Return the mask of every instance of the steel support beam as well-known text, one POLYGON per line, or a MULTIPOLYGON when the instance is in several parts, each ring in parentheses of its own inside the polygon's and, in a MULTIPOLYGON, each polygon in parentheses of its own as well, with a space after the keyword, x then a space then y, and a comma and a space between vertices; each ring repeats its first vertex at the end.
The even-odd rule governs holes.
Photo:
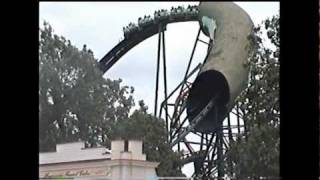
MULTIPOLYGON (((222 123, 221 126, 218 128, 217 133, 218 142, 217 151, 217 163, 218 175, 218 179, 222 179, 224 175, 223 158, 222 160, 223 152, 223 136, 222 123)), ((218 116, 218 106, 217 106, 214 108, 215 112, 216 120, 218 116)))
POLYGON ((200 39, 198 39, 199 41, 205 44, 209 45, 209 43, 204 41, 200 39))
MULTIPOLYGON (((167 99, 167 78, 166 63, 165 42, 165 33, 166 32, 162 31, 162 41, 163 49, 162 47, 163 51, 163 67, 164 83, 164 98, 167 99)), ((165 106, 165 113, 166 127, 167 133, 169 133, 169 129, 168 116, 168 107, 166 103, 165 106)))
POLYGON ((237 102, 236 109, 237 114, 236 112, 237 120, 238 132, 240 135, 240 124, 239 111, 239 105, 237 102))
POLYGON ((156 79, 155 96, 155 103, 154 112, 154 116, 157 117, 157 113, 158 97, 158 91, 159 79, 159 75, 160 61, 160 57, 161 41, 161 36, 162 26, 163 25, 159 24, 158 41, 158 49, 157 60, 156 75, 156 79))

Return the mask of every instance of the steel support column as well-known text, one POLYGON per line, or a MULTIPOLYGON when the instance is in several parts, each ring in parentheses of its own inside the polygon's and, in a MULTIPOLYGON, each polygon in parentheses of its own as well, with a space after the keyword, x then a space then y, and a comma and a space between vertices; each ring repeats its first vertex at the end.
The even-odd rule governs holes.
MULTIPOLYGON (((163 67, 164 83, 164 98, 167 99, 167 80, 166 65, 166 61, 165 44, 165 33, 166 32, 162 31, 162 41, 163 49, 162 47, 163 51, 163 67)), ((166 129, 169 136, 169 130, 168 113, 168 109, 167 102, 164 106, 165 110, 165 115, 166 125, 166 129)))
POLYGON ((159 76, 160 60, 160 56, 161 40, 161 36, 162 26, 163 25, 159 24, 158 41, 158 50, 157 59, 156 76, 156 80, 155 97, 155 101, 154 114, 156 118, 157 116, 157 107, 158 101, 157 103, 158 99, 158 90, 159 80, 159 76))
MULTIPOLYGON (((223 158, 222 159, 223 153, 223 133, 222 122, 221 125, 218 127, 217 132, 218 143, 217 150, 217 163, 218 175, 218 179, 222 179, 224 175, 223 158)), ((218 106, 214 106, 215 114, 216 119, 218 119, 218 106)))
MULTIPOLYGON (((230 115, 229 113, 227 118, 228 122, 228 130, 229 144, 232 142, 233 142, 232 132, 231 125, 230 115)), ((232 175, 233 171, 233 166, 232 162, 230 158, 228 158, 228 165, 230 169, 232 175)), ((239 123, 238 126, 239 128, 239 123)))
MULTIPOLYGON (((232 133, 231 124, 230 115, 229 113, 227 117, 228 125, 228 131, 229 143, 233 141, 232 133)), ((239 125, 238 126, 239 128, 239 125)))
POLYGON ((236 107, 237 115, 236 113, 237 119, 238 133, 239 135, 240 133, 240 124, 239 111, 239 104, 237 103, 236 107))

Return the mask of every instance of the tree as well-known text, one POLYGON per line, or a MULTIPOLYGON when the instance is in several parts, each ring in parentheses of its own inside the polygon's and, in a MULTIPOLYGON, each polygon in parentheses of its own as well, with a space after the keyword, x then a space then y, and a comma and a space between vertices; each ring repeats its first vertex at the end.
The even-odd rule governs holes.
POLYGON ((279 177, 279 144, 280 140, 279 131, 280 119, 279 96, 279 54, 280 50, 279 31, 279 15, 266 19, 263 23, 264 27, 259 26, 255 28, 256 32, 255 36, 256 44, 256 51, 250 59, 249 65, 250 67, 250 75, 249 86, 240 96, 237 100, 237 104, 239 105, 246 129, 245 138, 239 136, 237 141, 231 143, 231 147, 226 157, 233 162, 232 168, 228 165, 228 175, 236 175, 236 179, 254 179, 260 177, 279 177), (275 50, 263 46, 261 37, 262 33, 261 27, 265 29, 268 38, 275 47, 275 50))
POLYGON ((39 130, 40 152, 49 151, 53 151, 57 143, 69 142, 81 140, 85 141, 87 146, 91 147, 100 144, 110 148, 110 140, 120 137, 127 139, 141 139, 144 143, 144 151, 147 155, 147 160, 161 162, 157 169, 159 176, 181 176, 182 174, 178 166, 179 154, 172 151, 166 139, 167 136, 165 128, 164 121, 153 116, 147 113, 147 108, 142 100, 139 103, 141 109, 135 110, 130 116, 129 113, 134 104, 133 95, 134 87, 121 86, 121 79, 117 80, 104 79, 91 50, 84 46, 82 50, 79 50, 63 37, 53 34, 52 28, 48 23, 44 23, 44 28, 40 30, 39 63, 39 130))
POLYGON ((59 36, 53 33, 52 27, 46 22, 44 22, 44 28, 40 29, 39 46, 39 133, 40 151, 54 151, 56 143, 61 143, 81 140, 85 141, 86 146, 95 146, 98 144, 110 144, 108 135, 112 124, 119 120, 127 118, 130 110, 134 103, 132 96, 133 88, 126 86, 121 86, 121 79, 117 80, 104 79, 102 72, 98 69, 98 65, 97 61, 94 57, 93 52, 84 45, 81 51, 71 44, 70 40, 66 40, 63 36, 59 36))
POLYGON ((124 139, 138 139, 143 141, 143 151, 147 156, 147 161, 152 161, 161 162, 157 168, 157 172, 158 176, 184 176, 181 171, 179 167, 180 154, 172 150, 167 141, 167 134, 164 121, 163 119, 159 119, 150 114, 147 113, 147 108, 142 100, 139 103, 140 109, 134 111, 132 115, 125 121, 120 121, 114 126, 114 130, 111 136, 114 138, 120 137, 124 139))

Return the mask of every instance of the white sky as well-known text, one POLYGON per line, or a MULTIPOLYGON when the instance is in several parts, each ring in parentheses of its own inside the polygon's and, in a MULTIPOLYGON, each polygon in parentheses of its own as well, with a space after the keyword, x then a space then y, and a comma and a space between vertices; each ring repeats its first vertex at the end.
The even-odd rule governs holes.
MULTIPOLYGON (((63 36, 70 40, 74 45, 81 49, 84 43, 94 52, 95 57, 99 60, 123 38, 122 28, 132 22, 137 23, 137 19, 145 15, 149 15, 153 16, 154 11, 160 9, 169 9, 173 6, 184 5, 184 8, 189 4, 198 6, 199 2, 40 2, 39 11, 41 28, 44 20, 48 21, 53 28, 55 33, 63 36)), ((138 45, 121 58, 104 76, 113 79, 123 78, 123 84, 135 87, 134 97, 136 102, 142 98, 149 107, 149 112, 153 113, 157 51, 157 44, 158 36, 153 36, 138 45)), ((186 22, 184 23, 177 23, 168 25, 165 33, 166 43, 167 76, 168 86, 168 93, 170 93, 182 79, 186 69, 187 63, 190 57, 199 26, 197 22, 186 22)), ((279 2, 235 2, 240 6, 249 14, 255 25, 259 24, 263 20, 274 15, 279 13, 279 2)), ((204 60, 206 45, 202 43, 198 43, 191 69, 204 60)), ((160 73, 159 101, 163 101, 162 68, 161 66, 160 73)), ((191 164, 182 169, 186 175, 191 175, 193 170, 191 164)), ((206 37, 201 36, 201 39, 206 40, 206 37)))

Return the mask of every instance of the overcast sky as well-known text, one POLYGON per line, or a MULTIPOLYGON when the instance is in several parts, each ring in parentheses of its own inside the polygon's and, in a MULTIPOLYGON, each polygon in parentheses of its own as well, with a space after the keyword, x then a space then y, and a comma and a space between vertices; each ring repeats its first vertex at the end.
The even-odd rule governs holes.
MULTIPOLYGON (((81 49, 84 44, 94 52, 95 57, 99 60, 123 38, 122 28, 132 22, 137 23, 138 18, 147 15, 153 16, 154 11, 160 9, 169 9, 173 6, 184 5, 184 8, 189 4, 198 6, 199 2, 40 2, 39 10, 40 14, 39 21, 41 28, 44 20, 48 21, 53 28, 55 33, 63 36, 70 40, 76 46, 81 49)), ((113 79, 123 78, 123 84, 135 87, 134 97, 136 101, 143 99, 149 107, 149 113, 153 112, 154 99, 157 51, 157 36, 153 36, 136 46, 119 60, 104 76, 113 79)), ((165 33, 168 88, 168 93, 171 92, 182 79, 192 50, 199 26, 197 22, 183 22, 168 25, 165 33)), ((255 25, 260 24, 262 20, 279 13, 279 2, 235 2, 249 14, 255 25)), ((202 43, 198 43, 191 69, 204 60, 206 45, 202 43)), ((160 83, 159 96, 160 101, 163 97, 163 87, 160 83)), ((200 39, 207 40, 207 37, 202 35, 200 39)), ((192 172, 183 171, 190 176, 192 172)), ((160 74, 160 81, 162 84, 162 74, 160 74)))

